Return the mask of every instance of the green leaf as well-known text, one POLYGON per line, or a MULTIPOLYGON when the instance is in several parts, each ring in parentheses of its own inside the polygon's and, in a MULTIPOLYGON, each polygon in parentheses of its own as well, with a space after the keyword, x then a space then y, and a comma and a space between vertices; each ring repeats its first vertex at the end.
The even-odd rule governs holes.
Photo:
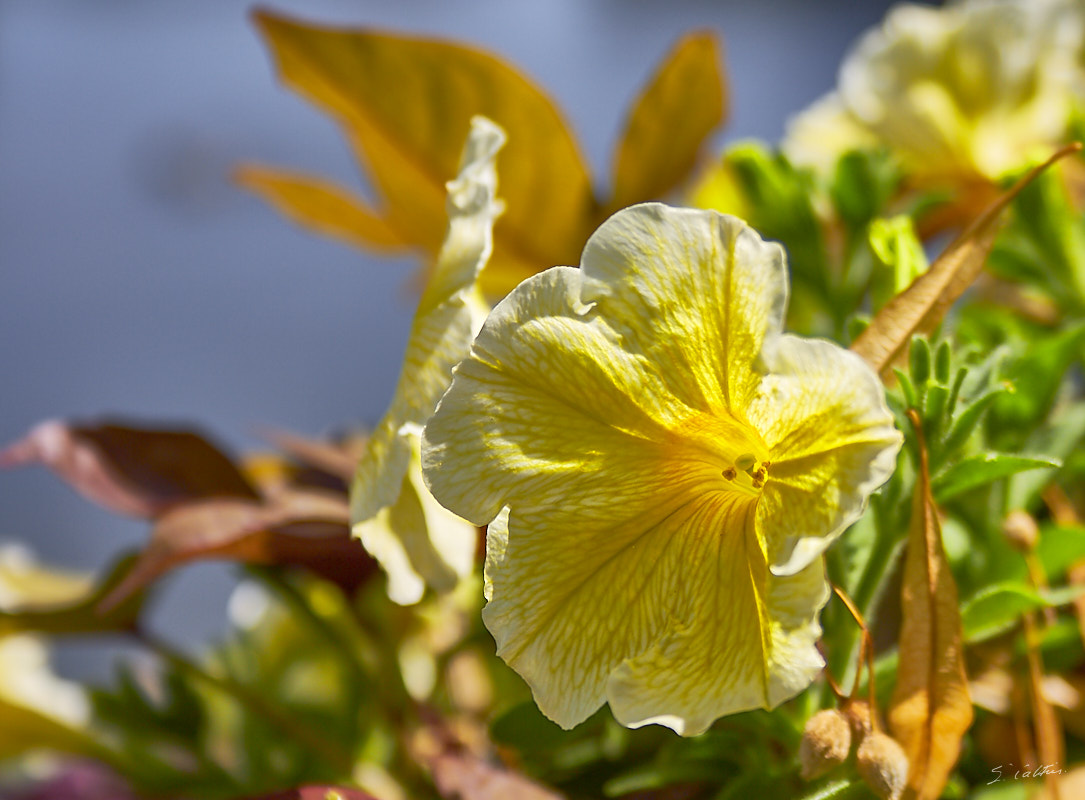
MULTIPOLYGON (((1055 458, 1066 459, 1074 452, 1085 435, 1085 403, 1079 403, 1064 410, 1029 437, 1026 443, 1026 449, 1048 453, 1055 458)), ((1012 477, 1007 494, 1007 508, 1033 508, 1043 490, 1054 477, 1055 468, 1027 472, 1012 477)))
POLYGON ((986 587, 978 592, 963 604, 961 614, 965 640, 969 643, 981 642, 998 635, 1014 627, 1019 621, 1022 614, 1040 608, 1061 606, 1071 602, 1085 590, 1082 586, 1061 587, 1057 589, 1037 590, 1025 583, 1014 581, 1006 581, 986 587))
POLYGON ((1007 391, 1006 387, 999 387, 980 396, 966 406, 953 422, 939 450, 947 457, 966 443, 969 437, 976 428, 984 413, 995 399, 1001 394, 1007 391))
POLYGON ((915 231, 911 216, 901 215, 891 218, 874 220, 870 225, 867 238, 872 252, 881 265, 881 269, 875 268, 872 283, 874 308, 881 308, 894 296, 906 289, 915 278, 927 271, 929 264, 922 245, 915 231))
POLYGON ((901 175, 895 163, 886 150, 856 150, 847 153, 838 160, 830 189, 830 195, 838 215, 852 228, 859 228, 880 214, 899 184, 901 175))
POLYGON ((825 252, 821 224, 812 204, 812 195, 809 177, 796 171, 784 158, 771 154, 759 143, 747 142, 732 147, 725 156, 725 167, 733 172, 742 188, 748 204, 749 223, 766 238, 779 240, 787 249, 794 281, 814 291, 819 301, 828 302, 832 296, 828 289, 825 252))
POLYGON ((913 337, 909 352, 910 369, 912 380, 922 393, 931 376, 931 355, 929 343, 924 337, 913 337))
POLYGON ((932 488, 938 502, 943 503, 964 492, 1026 470, 1061 466, 1060 460, 1043 457, 1028 457, 989 452, 964 459, 945 469, 932 480, 932 488))
POLYGON ((935 378, 938 383, 942 385, 948 386, 950 381, 951 371, 951 363, 952 355, 950 346, 948 341, 943 340, 938 346, 935 356, 935 378))
POLYGON ((1048 581, 1059 581, 1071 565, 1085 558, 1085 526, 1043 526, 1035 551, 1048 581))
POLYGON ((1007 371, 1006 377, 1013 382, 1015 391, 999 398, 994 407, 994 414, 1002 425, 1008 428, 1027 428, 1033 425, 1048 413, 1055 400, 1068 368, 1079 357, 1085 338, 1085 323, 1078 323, 1053 336, 1033 337, 1007 371))

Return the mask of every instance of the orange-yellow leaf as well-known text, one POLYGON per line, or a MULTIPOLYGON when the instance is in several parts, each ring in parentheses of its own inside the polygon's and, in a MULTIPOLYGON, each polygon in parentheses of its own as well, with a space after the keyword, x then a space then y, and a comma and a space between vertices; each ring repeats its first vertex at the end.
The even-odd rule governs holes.
POLYGON ((269 45, 285 83, 340 119, 382 199, 381 215, 391 230, 435 254, 445 233, 445 182, 454 176, 472 115, 482 114, 505 128, 509 142, 497 159, 506 210, 496 225, 494 254, 483 276, 484 287, 508 289, 531 273, 558 263, 575 263, 596 212, 588 172, 574 140, 553 103, 530 81, 493 55, 447 42, 360 30, 343 30, 307 25, 262 10, 254 16, 269 45))
POLYGON ((1000 227, 1001 214, 1013 199, 1044 170, 1059 159, 1082 148, 1079 143, 1062 148, 1041 165, 1032 170, 1001 196, 962 233, 924 273, 880 310, 866 330, 856 339, 851 348, 884 376, 904 354, 913 335, 932 332, 953 304, 972 283, 982 270, 1000 227))
POLYGON ((390 227, 387 221, 365 206, 359 199, 332 183, 301 174, 256 166, 246 166, 236 171, 234 180, 276 208, 287 217, 302 225, 359 247, 392 248, 403 247, 409 244, 399 232, 390 227))
POLYGON ((962 630, 956 588, 943 550, 938 511, 932 496, 926 451, 915 416, 913 420, 919 437, 920 467, 916 482, 903 579, 901 608, 903 616, 899 644, 900 659, 895 687, 888 714, 891 733, 904 748, 910 763, 908 786, 919 800, 932 800, 940 796, 960 752, 961 741, 972 722, 973 713, 964 663, 962 630))
POLYGON ((627 120, 625 130, 615 154, 613 195, 609 207, 613 211, 638 202, 664 199, 664 195, 690 174, 706 138, 724 119, 726 112, 726 89, 721 71, 719 47, 715 35, 702 32, 687 35, 673 48, 634 105, 627 120))

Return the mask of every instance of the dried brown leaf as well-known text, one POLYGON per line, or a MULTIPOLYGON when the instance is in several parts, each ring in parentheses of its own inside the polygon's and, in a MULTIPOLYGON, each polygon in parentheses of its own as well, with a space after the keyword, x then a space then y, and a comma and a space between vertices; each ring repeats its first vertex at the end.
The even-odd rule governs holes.
POLYGON ((233 498, 195 501, 171 510, 157 521, 148 544, 132 570, 102 603, 103 608, 112 608, 174 568, 194 561, 213 559, 265 565, 293 565, 306 568, 348 589, 354 588, 374 572, 374 562, 350 533, 348 508, 345 496, 325 492, 296 491, 286 492, 265 503, 233 498))
POLYGON ((1023 189, 1051 165, 1068 154, 1080 151, 1083 145, 1076 143, 1062 148, 1041 165, 1033 169, 987 208, 935 261, 929 269, 883 307, 863 332, 850 347, 884 377, 905 353, 913 335, 932 332, 948 310, 973 282, 982 270, 999 231, 1002 212, 1023 189))
POLYGON ((180 504, 197 499, 219 497, 254 498, 258 495, 229 457, 202 435, 188 430, 154 430, 109 422, 93 425, 80 425, 54 420, 40 423, 22 439, 0 452, 0 467, 13 467, 36 463, 45 465, 88 499, 117 513, 140 517, 155 517, 180 504))
POLYGON ((932 800, 940 796, 960 752, 961 741, 972 722, 973 714, 964 662, 962 629, 956 587, 943 549, 938 511, 931 491, 926 449, 919 430, 919 416, 909 412, 917 431, 920 462, 916 483, 902 587, 902 624, 899 642, 900 664, 888 716, 891 732, 907 753, 910 764, 908 788, 918 800, 932 800))

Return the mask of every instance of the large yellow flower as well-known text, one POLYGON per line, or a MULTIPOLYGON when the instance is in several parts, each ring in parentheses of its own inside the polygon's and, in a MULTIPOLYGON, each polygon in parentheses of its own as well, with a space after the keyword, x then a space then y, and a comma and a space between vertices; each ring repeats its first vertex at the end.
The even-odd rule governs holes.
POLYGON ((816 648, 818 613, 829 596, 820 553, 861 513, 868 495, 890 475, 900 443, 877 378, 857 356, 831 343, 782 334, 788 287, 783 251, 732 216, 649 204, 624 209, 605 222, 586 244, 580 269, 555 267, 526 280, 493 310, 423 434, 423 469, 437 500, 473 523, 488 524, 484 619, 503 658, 527 680, 542 711, 562 727, 573 727, 608 701, 617 719, 630 727, 659 722, 687 736, 704 731, 719 715, 778 704, 806 687, 823 665, 816 648))
POLYGON ((868 32, 843 62, 838 89, 793 120, 783 148, 795 162, 828 168, 845 149, 881 144, 894 151, 910 174, 921 181, 954 182, 996 179, 1029 163, 1033 157, 1046 158, 1055 146, 1065 143, 1073 111, 1085 86, 1085 74, 1080 61, 1085 44, 1085 14, 1079 0, 971 0, 938 8, 905 3, 892 9, 881 26, 868 32))

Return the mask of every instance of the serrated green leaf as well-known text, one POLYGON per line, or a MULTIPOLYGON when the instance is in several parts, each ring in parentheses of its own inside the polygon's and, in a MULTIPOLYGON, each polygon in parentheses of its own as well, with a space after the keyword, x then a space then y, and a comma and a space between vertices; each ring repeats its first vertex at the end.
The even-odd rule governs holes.
POLYGON ((932 488, 938 502, 943 503, 964 492, 1026 470, 1061 466, 1061 462, 1056 459, 1041 457, 1028 457, 988 452, 964 459, 946 468, 932 480, 932 488))
POLYGON ((1026 583, 1014 581, 1008 581, 985 587, 964 603, 961 612, 965 640, 969 643, 980 642, 998 635, 1014 627, 1020 620, 1022 614, 1040 608, 1061 606, 1071 602, 1085 590, 1085 586, 1061 587, 1057 589, 1036 590, 1026 583))

